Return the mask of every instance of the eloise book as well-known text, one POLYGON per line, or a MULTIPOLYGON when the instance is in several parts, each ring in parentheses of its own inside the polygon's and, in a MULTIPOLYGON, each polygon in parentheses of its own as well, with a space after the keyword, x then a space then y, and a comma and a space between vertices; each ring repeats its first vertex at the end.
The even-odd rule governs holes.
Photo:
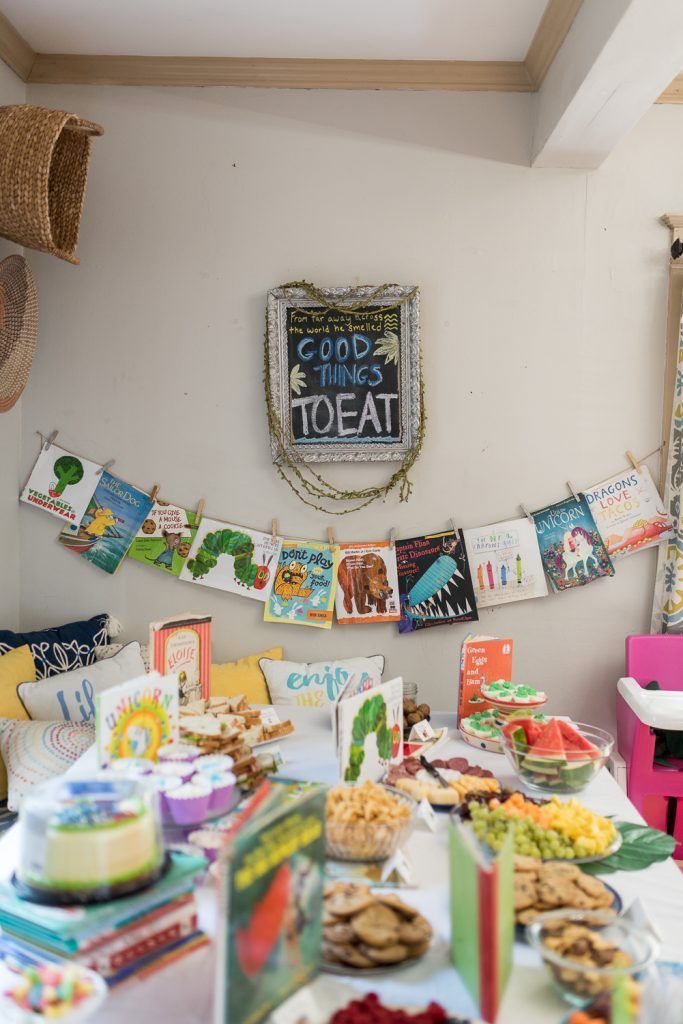
POLYGON ((484 684, 500 680, 512 680, 513 639, 509 638, 500 639, 495 637, 468 635, 463 642, 461 650, 457 723, 459 727, 462 719, 486 710, 490 707, 480 693, 484 684))
POLYGON ((616 559, 657 544, 673 535, 673 524, 666 511, 647 467, 642 465, 639 471, 633 468, 601 482, 585 492, 590 511, 610 557, 616 559))
POLYGON ((280 551, 274 579, 264 610, 264 621, 296 624, 328 629, 332 624, 338 557, 338 546, 310 541, 283 540, 280 551))
POLYGON ((533 514, 539 547, 545 570, 556 592, 589 583, 598 578, 614 575, 614 568, 592 516, 585 495, 579 494, 543 508, 533 514))
POLYGON ((219 918, 217 936, 215 1000, 215 1024, 258 1024, 291 995, 312 980, 319 971, 321 953, 325 844, 324 831, 326 788, 315 785, 296 794, 276 791, 275 798, 240 829, 220 859, 219 918))
POLYGON ((161 570, 174 576, 179 576, 189 554, 191 546, 197 530, 197 518, 196 513, 165 501, 157 499, 142 523, 127 553, 127 557, 161 570))
POLYGON ((343 625, 400 621, 400 606, 395 547, 386 541, 371 543, 345 543, 339 545, 339 563, 337 573, 336 616, 338 624, 343 625))
POLYGON ((464 534, 478 609, 505 603, 546 596, 547 588, 533 522, 525 517, 494 524, 490 526, 465 530, 464 534))
POLYGON ((101 569, 111 574, 115 573, 152 506, 152 500, 150 496, 106 471, 103 471, 85 512, 79 523, 66 524, 58 539, 64 546, 77 553, 101 569))
POLYGON ((160 747, 178 739, 178 679, 176 675, 164 677, 153 671, 146 675, 109 688, 96 695, 96 739, 98 767, 105 767, 115 760, 125 757, 133 757, 155 760, 160 747))
POLYGON ((84 515, 102 474, 102 466, 76 455, 52 443, 45 441, 25 487, 20 496, 21 500, 65 521, 78 524, 84 515))
POLYGON ((401 606, 401 617, 398 628, 400 634, 434 626, 478 619, 468 559, 462 530, 452 530, 395 542, 401 606))
POLYGON ((152 668, 162 675, 175 675, 178 681, 180 705, 210 696, 211 646, 211 636, 212 616, 184 613, 158 621, 150 623, 150 659, 152 668))
POLYGON ((181 572, 181 579, 252 598, 261 602, 267 602, 280 555, 281 539, 270 534, 212 519, 204 518, 197 531, 186 563, 181 572))

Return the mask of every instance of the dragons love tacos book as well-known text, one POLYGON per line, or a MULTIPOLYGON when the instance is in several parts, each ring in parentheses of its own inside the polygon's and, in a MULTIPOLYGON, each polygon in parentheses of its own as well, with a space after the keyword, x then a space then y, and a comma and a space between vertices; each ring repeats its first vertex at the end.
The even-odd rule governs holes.
POLYGON ((579 494, 543 508, 533 513, 539 547, 545 570, 556 592, 589 583, 598 578, 614 575, 614 568, 592 516, 585 495, 579 494))
POLYGON ((101 569, 111 574, 115 573, 126 554, 143 521, 147 518, 153 503, 150 496, 104 470, 80 523, 67 524, 60 535, 59 540, 64 546, 77 553, 101 569))
POLYGON ((590 511, 611 558, 620 558, 652 546, 672 536, 674 528, 655 486, 648 468, 642 465, 639 471, 633 468, 603 481, 585 492, 590 511))
POLYGON ((261 602, 267 601, 280 554, 281 539, 270 534, 204 517, 198 528, 186 562, 181 571, 180 579, 249 597, 261 602))
POLYGON ((534 526, 530 520, 525 517, 494 524, 489 526, 464 530, 464 535, 476 596, 477 608, 481 608, 528 599, 547 596, 547 589, 534 526))
POLYGON ((434 626, 474 620, 478 618, 467 553, 462 530, 452 530, 395 542, 401 606, 401 616, 398 628, 400 634, 434 626))
POLYGON ((288 623, 330 629, 332 622, 338 559, 338 545, 305 541, 283 540, 273 583, 264 608, 264 621, 288 623))
POLYGON ((400 605, 395 548, 387 541, 372 543, 347 543, 339 545, 339 563, 337 573, 336 612, 337 623, 341 625, 400 621, 400 605))
POLYGON ((157 499, 139 529, 126 556, 146 565, 150 565, 174 576, 179 576, 189 554, 194 537, 197 531, 198 518, 194 512, 161 500, 157 499))
POLYGON ((102 474, 102 466, 76 455, 53 443, 46 440, 19 499, 69 523, 79 524, 85 513, 102 474))

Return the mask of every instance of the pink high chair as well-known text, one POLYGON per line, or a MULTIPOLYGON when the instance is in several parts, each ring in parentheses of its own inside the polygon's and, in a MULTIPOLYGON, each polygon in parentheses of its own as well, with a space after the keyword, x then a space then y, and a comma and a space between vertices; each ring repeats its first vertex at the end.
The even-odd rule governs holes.
POLYGON ((629 798, 650 826, 671 832, 679 843, 673 856, 683 859, 683 760, 670 758, 671 767, 655 764, 655 729, 683 730, 683 634, 629 636, 626 641, 626 663, 627 677, 619 679, 617 687, 617 747, 627 765, 629 798), (657 680, 661 691, 648 691, 643 689, 649 682, 657 680), (671 829, 672 814, 670 808, 670 800, 678 801, 671 829))

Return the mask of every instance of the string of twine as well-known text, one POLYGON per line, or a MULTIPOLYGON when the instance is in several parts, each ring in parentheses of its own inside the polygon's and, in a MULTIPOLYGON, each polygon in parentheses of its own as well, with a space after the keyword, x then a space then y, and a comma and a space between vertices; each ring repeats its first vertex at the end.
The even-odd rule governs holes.
MULTIPOLYGON (((342 515, 359 510, 378 500, 385 500, 394 489, 398 487, 400 502, 408 501, 413 488, 409 473, 420 454, 424 443, 426 419, 421 355, 419 367, 419 389, 420 417, 415 439, 399 466, 386 482, 356 490, 340 488, 331 483, 310 467, 286 440, 272 397, 269 352, 269 322, 267 313, 264 340, 264 388, 269 428, 277 450, 278 460, 275 464, 279 476, 305 505, 327 514, 342 515), (348 503, 357 502, 352 507, 340 509, 323 505, 319 501, 348 503)), ((295 288, 304 290, 308 298, 322 306, 320 310, 294 308, 303 313, 321 315, 330 311, 369 316, 394 309, 417 294, 417 287, 412 289, 398 301, 384 307, 368 309, 363 308, 383 295, 389 289, 397 286, 392 284, 379 285, 367 296, 345 299, 343 305, 334 303, 323 291, 306 281, 295 281, 279 286, 284 291, 295 288)), ((289 381, 282 384, 289 388, 289 381)))

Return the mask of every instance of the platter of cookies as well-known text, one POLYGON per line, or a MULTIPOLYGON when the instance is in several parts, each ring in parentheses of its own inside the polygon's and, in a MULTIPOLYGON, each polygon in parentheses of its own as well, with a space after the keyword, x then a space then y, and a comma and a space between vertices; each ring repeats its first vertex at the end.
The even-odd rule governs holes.
POLYGON ((518 938, 524 938, 524 928, 539 915, 547 911, 563 909, 592 910, 611 910, 618 914, 622 908, 622 900, 617 892, 598 878, 583 871, 578 865, 565 861, 542 861, 533 857, 516 855, 514 863, 514 907, 518 938))
POLYGON ((369 976, 406 967, 416 962, 429 950, 433 936, 432 927, 424 916, 392 892, 372 892, 370 887, 361 883, 337 881, 327 883, 324 892, 322 970, 328 973, 369 976))

